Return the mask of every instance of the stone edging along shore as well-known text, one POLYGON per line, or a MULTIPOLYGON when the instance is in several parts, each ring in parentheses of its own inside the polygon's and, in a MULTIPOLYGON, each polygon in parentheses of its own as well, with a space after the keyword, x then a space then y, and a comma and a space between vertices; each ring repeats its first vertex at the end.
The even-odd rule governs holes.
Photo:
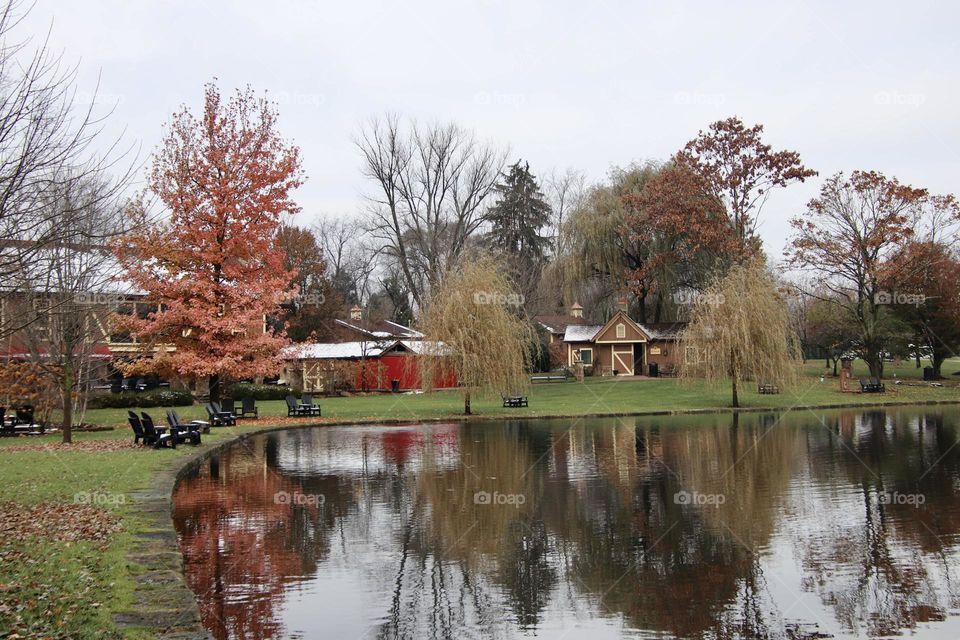
POLYGON ((147 628, 165 640, 212 640, 212 635, 202 627, 197 600, 185 581, 181 552, 172 519, 172 495, 179 479, 197 467, 209 456, 242 440, 268 432, 308 427, 382 424, 387 425, 465 421, 628 417, 768 412, 779 413, 801 410, 819 410, 853 408, 865 409, 909 406, 960 405, 960 399, 913 402, 899 401, 872 403, 844 403, 773 408, 760 407, 724 408, 538 416, 452 416, 417 419, 379 419, 367 418, 298 424, 267 425, 212 443, 199 445, 193 454, 176 460, 152 479, 149 488, 130 493, 132 517, 142 522, 127 557, 129 564, 140 566, 140 573, 133 576, 134 585, 132 609, 114 613, 114 621, 120 628, 147 628))

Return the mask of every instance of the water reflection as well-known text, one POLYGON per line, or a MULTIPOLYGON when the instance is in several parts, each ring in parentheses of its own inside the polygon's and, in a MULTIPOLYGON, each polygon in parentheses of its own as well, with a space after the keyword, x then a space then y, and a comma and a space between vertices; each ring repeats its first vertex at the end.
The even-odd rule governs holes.
POLYGON ((912 410, 723 416, 305 429, 250 438, 207 462, 177 487, 174 511, 191 588, 198 594, 204 622, 217 638, 331 637, 420 638, 504 637, 583 638, 613 637, 765 638, 883 637, 911 630, 932 638, 960 638, 956 576, 960 506, 958 412, 912 410))

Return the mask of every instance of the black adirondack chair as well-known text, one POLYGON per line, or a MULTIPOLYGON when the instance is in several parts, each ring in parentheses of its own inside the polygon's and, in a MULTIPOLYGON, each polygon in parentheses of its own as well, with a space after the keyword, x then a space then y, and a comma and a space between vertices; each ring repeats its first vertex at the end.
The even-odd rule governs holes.
MULTIPOLYGON (((221 411, 236 416, 235 403, 234 399, 230 398, 222 400, 219 404, 221 411)), ((217 406, 217 403, 214 403, 214 406, 217 406)))
POLYGON ((134 442, 135 446, 141 443, 145 445, 147 444, 147 437, 144 432, 142 424, 139 417, 132 411, 128 411, 128 420, 135 435, 134 442))
MULTIPOLYGON (((219 402, 212 402, 212 406, 217 414, 228 421, 228 424, 232 425, 236 425, 236 416, 233 410, 224 408, 219 402)), ((230 400, 232 408, 233 400, 230 400)))
POLYGON ((244 397, 241 402, 241 411, 238 417, 244 418, 251 415, 255 418, 258 418, 258 410, 255 404, 255 399, 251 397, 244 397))
POLYGON ((172 429, 180 433, 186 433, 190 435, 191 441, 195 444, 200 444, 200 432, 209 433, 209 424, 201 423, 197 421, 185 422, 181 419, 175 410, 168 410, 166 413, 168 423, 172 429), (195 438, 196 440, 194 443, 194 431, 196 434, 195 438))
POLYGON ((31 426, 34 422, 34 407, 31 405, 24 405, 16 408, 16 425, 24 425, 31 426))
POLYGON ((14 417, 8 420, 6 417, 6 407, 0 407, 0 436, 16 436, 15 423, 14 417))
POLYGON ((207 403, 205 406, 210 422, 214 426, 224 426, 235 425, 236 423, 235 419, 232 414, 222 412, 219 407, 220 406, 213 403, 207 403))
POLYGON ((311 394, 303 394, 302 397, 300 406, 306 409, 306 414, 313 416, 321 416, 321 409, 319 405, 314 405, 311 394))
POLYGON ((145 444, 153 444, 154 448, 158 448, 165 446, 176 448, 178 438, 175 433, 169 432, 163 427, 157 427, 150 416, 145 412, 141 412, 141 422, 145 436, 148 438, 145 444))
POLYGON ((287 395, 285 399, 288 411, 288 417, 293 417, 309 415, 302 405, 298 405, 293 395, 287 395))
POLYGON ((872 378, 860 378, 859 381, 862 393, 881 393, 885 392, 885 386, 878 378, 874 377, 872 378))

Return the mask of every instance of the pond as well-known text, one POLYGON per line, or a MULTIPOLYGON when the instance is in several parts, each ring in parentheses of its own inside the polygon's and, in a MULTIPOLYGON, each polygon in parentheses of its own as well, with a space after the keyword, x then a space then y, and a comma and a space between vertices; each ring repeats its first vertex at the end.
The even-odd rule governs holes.
POLYGON ((665 638, 876 638, 900 635, 952 639, 960 637, 960 416, 956 409, 920 407, 880 410, 569 420, 482 422, 396 426, 319 427, 268 433, 239 442, 210 458, 177 485, 173 510, 189 585, 198 596, 203 621, 218 639, 231 638, 665 638))

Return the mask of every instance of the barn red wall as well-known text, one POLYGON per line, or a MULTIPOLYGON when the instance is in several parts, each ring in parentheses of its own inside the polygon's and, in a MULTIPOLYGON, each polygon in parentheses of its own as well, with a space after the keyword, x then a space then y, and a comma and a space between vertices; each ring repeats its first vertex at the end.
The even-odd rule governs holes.
MULTIPOLYGON (((388 354, 379 357, 368 359, 365 366, 368 389, 390 390, 392 379, 399 379, 401 390, 420 389, 419 375, 416 362, 412 355, 388 354), (377 381, 378 369, 382 373, 377 381), (411 365, 408 370, 408 360, 411 365)), ((438 376, 435 384, 435 388, 451 388, 457 386, 455 376, 450 372, 438 376)), ((362 384, 360 368, 358 366, 354 388, 361 389, 362 384)))

